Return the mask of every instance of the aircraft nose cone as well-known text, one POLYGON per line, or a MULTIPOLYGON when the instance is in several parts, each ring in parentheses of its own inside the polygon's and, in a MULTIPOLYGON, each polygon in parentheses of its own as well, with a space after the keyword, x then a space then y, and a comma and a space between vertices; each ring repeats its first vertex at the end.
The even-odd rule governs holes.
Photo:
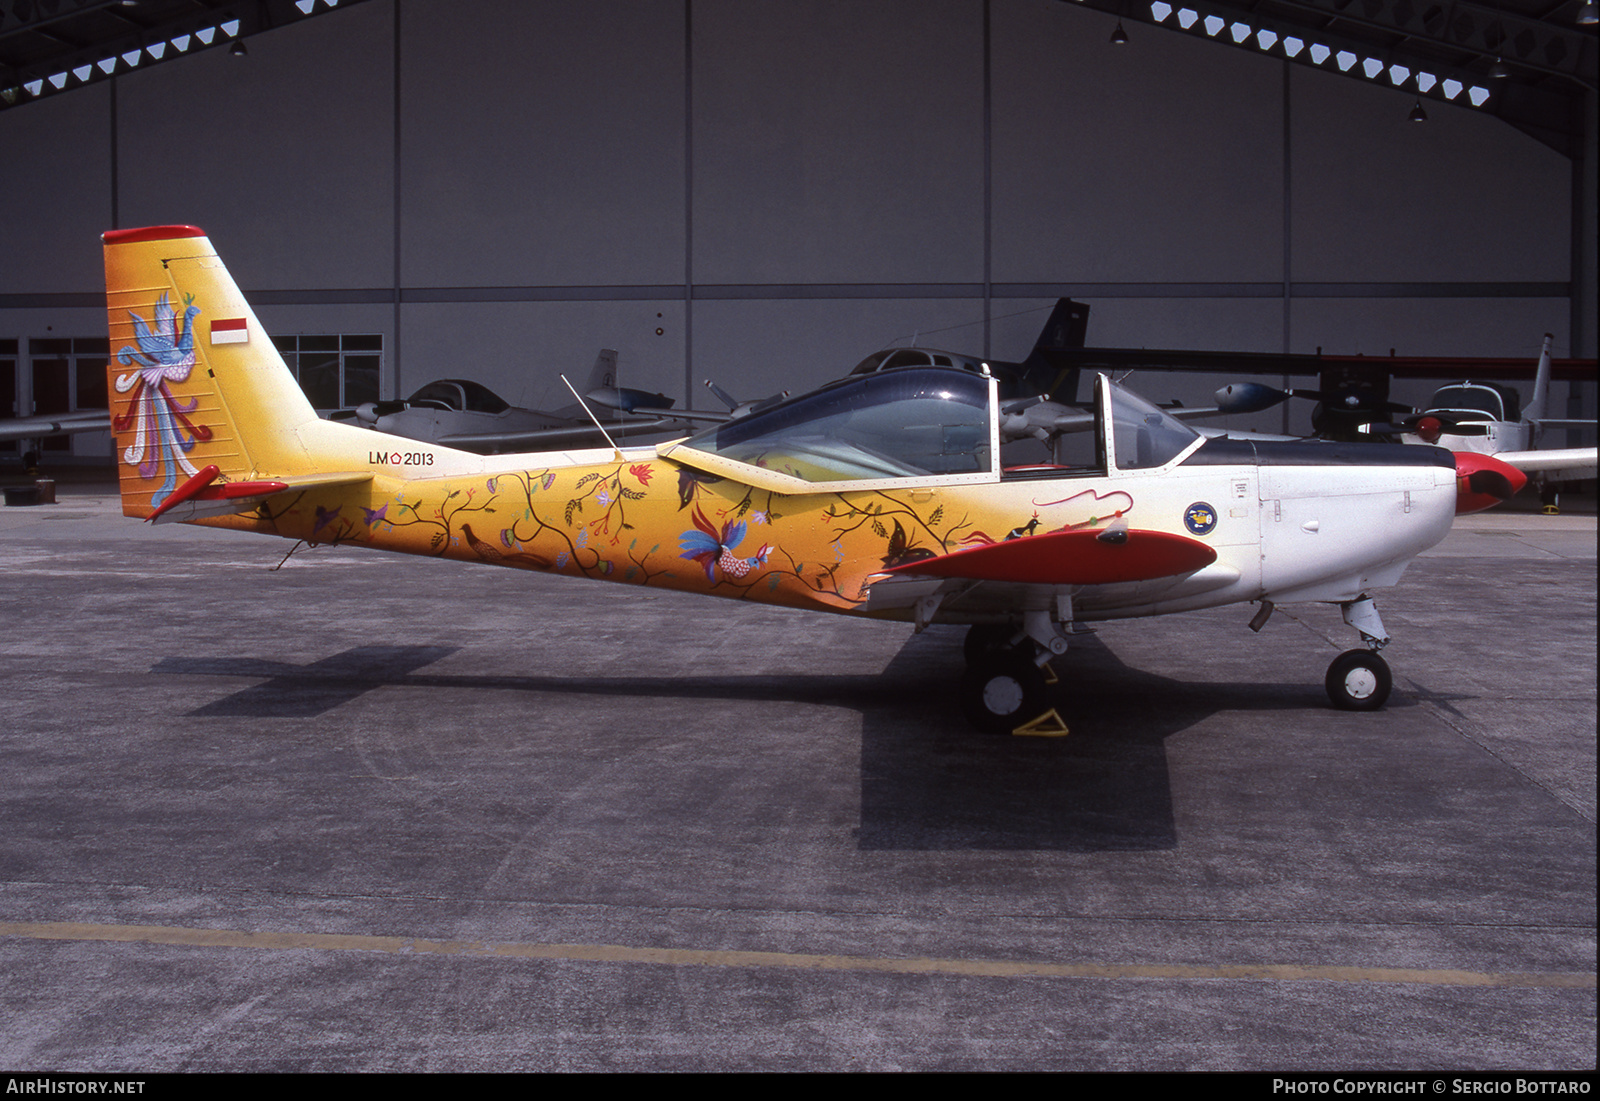
POLYGON ((1457 495, 1456 514, 1461 515, 1482 511, 1510 498, 1526 484, 1527 476, 1521 471, 1490 455, 1468 452, 1455 452, 1457 479, 1457 495))

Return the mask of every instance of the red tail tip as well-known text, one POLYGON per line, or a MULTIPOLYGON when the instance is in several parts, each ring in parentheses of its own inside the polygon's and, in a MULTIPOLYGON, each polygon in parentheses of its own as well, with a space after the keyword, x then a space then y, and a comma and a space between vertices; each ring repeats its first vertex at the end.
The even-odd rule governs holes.
POLYGON ((205 236, 204 231, 192 225, 168 225, 109 230, 102 235, 103 242, 108 245, 126 243, 156 241, 205 236))

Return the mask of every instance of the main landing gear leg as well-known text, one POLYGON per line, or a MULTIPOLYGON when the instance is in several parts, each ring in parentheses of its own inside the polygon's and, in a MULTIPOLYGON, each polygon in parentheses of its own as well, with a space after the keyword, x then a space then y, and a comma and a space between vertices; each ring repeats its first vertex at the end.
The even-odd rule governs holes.
POLYGON ((964 648, 969 666, 961 684, 962 711, 973 725, 987 732, 1010 733, 1044 714, 1048 708, 1048 687, 1041 667, 1051 657, 1066 652, 1066 637, 1046 612, 1028 612, 1021 632, 1009 625, 976 625, 969 630, 964 648))
POLYGON ((1358 630, 1367 648, 1349 650, 1339 655, 1330 665, 1325 680, 1325 688, 1334 706, 1346 710, 1371 711, 1381 708, 1389 696, 1392 686, 1392 675, 1387 664, 1377 653, 1390 641, 1371 598, 1364 595, 1356 600, 1340 605, 1345 622, 1358 630))

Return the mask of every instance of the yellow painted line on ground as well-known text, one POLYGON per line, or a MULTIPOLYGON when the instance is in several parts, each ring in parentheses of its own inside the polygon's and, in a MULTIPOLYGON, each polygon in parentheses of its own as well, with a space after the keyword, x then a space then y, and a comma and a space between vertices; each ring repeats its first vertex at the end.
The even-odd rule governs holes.
POLYGON ((1595 973, 1545 972, 1520 973, 1314 965, 1214 965, 1055 963, 1032 961, 890 958, 782 952, 653 948, 633 946, 431 940, 405 937, 279 932, 84 923, 0 923, 0 936, 12 938, 279 950, 356 951, 398 955, 433 955, 689 966, 764 968, 994 977, 1304 981, 1594 989, 1595 973))

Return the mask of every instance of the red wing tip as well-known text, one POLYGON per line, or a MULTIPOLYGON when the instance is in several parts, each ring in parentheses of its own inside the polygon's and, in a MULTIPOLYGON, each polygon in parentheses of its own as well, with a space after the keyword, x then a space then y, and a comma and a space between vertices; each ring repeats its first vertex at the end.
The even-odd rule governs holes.
POLYGON ((166 225, 124 229, 116 229, 105 232, 101 237, 106 245, 199 237, 205 236, 204 230, 191 225, 166 225))

